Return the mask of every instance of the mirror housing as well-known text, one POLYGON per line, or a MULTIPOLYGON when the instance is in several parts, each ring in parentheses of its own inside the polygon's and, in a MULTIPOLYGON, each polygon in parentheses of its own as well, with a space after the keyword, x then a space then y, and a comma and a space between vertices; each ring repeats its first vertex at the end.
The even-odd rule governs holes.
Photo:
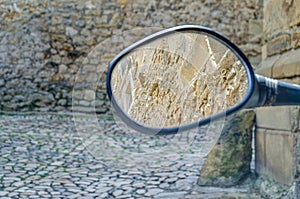
POLYGON ((259 93, 258 84, 250 63, 247 58, 241 50, 233 43, 228 39, 222 35, 206 27, 199 26, 193 25, 183 25, 164 30, 149 36, 135 43, 124 50, 115 57, 109 65, 107 77, 107 92, 110 99, 113 107, 120 118, 128 125, 134 129, 141 132, 149 134, 154 134, 163 135, 176 133, 180 130, 185 130, 197 127, 231 114, 243 108, 255 107, 259 100, 259 93), (117 65, 123 58, 127 56, 132 52, 139 48, 141 48, 146 45, 150 42, 154 42, 159 39, 175 33, 180 33, 184 34, 186 32, 192 32, 196 33, 200 35, 204 35, 218 42, 230 50, 238 59, 241 63, 245 70, 248 82, 248 88, 242 100, 238 103, 228 109, 200 120, 191 122, 191 123, 176 126, 166 127, 156 127, 148 126, 130 117, 126 112, 120 105, 114 95, 112 88, 112 75, 114 70, 117 65))

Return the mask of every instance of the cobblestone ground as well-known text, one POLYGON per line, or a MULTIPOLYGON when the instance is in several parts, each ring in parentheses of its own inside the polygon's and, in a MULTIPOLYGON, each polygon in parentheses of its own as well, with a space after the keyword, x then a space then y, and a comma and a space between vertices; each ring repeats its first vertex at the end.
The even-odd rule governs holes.
POLYGON ((33 115, 29 116, 0 115, 0 198, 139 198, 259 198, 252 189, 251 182, 244 183, 238 187, 228 188, 198 187, 196 183, 203 160, 205 143, 208 141, 205 134, 206 130, 202 129, 203 133, 191 134, 182 134, 178 136, 161 137, 144 135, 139 133, 125 131, 113 122, 99 122, 96 128, 88 118, 79 116, 75 118, 70 116, 33 115))

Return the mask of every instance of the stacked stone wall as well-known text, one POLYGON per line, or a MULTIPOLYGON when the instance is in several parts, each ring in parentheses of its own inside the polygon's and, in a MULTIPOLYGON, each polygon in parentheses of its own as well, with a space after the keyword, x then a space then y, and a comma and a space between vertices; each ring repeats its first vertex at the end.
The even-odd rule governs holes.
POLYGON ((262 1, 252 0, 235 1, 219 0, 206 1, 202 0, 193 1, 189 0, 180 1, 176 0, 149 1, 117 0, 112 1, 104 0, 57 0, 53 1, 47 0, 2 0, 0 6, 0 111, 60 111, 71 110, 73 105, 77 111, 90 111, 95 104, 98 113, 106 113, 109 108, 105 88, 105 76, 108 63, 122 48, 156 30, 183 24, 196 24, 210 27, 224 34, 238 44, 248 55, 254 66, 258 64, 261 58, 260 53, 262 9, 262 1))
MULTIPOLYGON (((299 107, 290 106, 284 106, 282 107, 269 107, 261 108, 256 110, 257 116, 256 149, 256 170, 258 174, 274 180, 278 182, 282 185, 286 185, 289 192, 293 194, 293 198, 299 198, 300 194, 300 189, 299 176, 300 172, 299 167, 300 142, 299 129, 299 116, 300 114, 299 107)), ((280 80, 297 84, 300 84, 300 56, 299 58, 300 50, 300 0, 287 1, 277 0, 265 0, 264 5, 263 34, 262 57, 262 62, 256 71, 257 73, 280 80)), ((287 195, 277 192, 278 198, 289 198, 287 195)), ((272 193, 271 188, 263 191, 272 193)))

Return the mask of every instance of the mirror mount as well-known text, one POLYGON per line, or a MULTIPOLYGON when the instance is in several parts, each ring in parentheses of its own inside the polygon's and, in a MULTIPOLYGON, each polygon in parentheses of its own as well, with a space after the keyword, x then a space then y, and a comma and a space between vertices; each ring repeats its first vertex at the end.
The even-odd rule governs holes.
MULTIPOLYGON (((258 89, 256 89, 252 97, 254 99, 258 101, 252 105, 253 108, 257 107, 266 106, 273 106, 300 105, 300 86, 298 85, 292 84, 269 78, 259 75, 256 74, 257 83, 258 85, 258 89)), ((249 103, 249 108, 251 107, 249 103)))

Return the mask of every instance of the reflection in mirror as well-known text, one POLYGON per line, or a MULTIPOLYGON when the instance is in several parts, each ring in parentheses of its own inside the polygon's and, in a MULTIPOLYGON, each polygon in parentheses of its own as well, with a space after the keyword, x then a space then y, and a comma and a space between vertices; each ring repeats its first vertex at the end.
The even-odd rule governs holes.
POLYGON ((169 128, 193 123, 221 112, 233 107, 243 100, 248 88, 248 84, 247 75, 245 70, 237 56, 223 44, 215 39, 203 34, 186 30, 185 32, 174 32, 151 41, 133 50, 124 56, 116 65, 112 73, 111 84, 113 96, 121 109, 132 119, 144 126, 152 128, 169 128))

